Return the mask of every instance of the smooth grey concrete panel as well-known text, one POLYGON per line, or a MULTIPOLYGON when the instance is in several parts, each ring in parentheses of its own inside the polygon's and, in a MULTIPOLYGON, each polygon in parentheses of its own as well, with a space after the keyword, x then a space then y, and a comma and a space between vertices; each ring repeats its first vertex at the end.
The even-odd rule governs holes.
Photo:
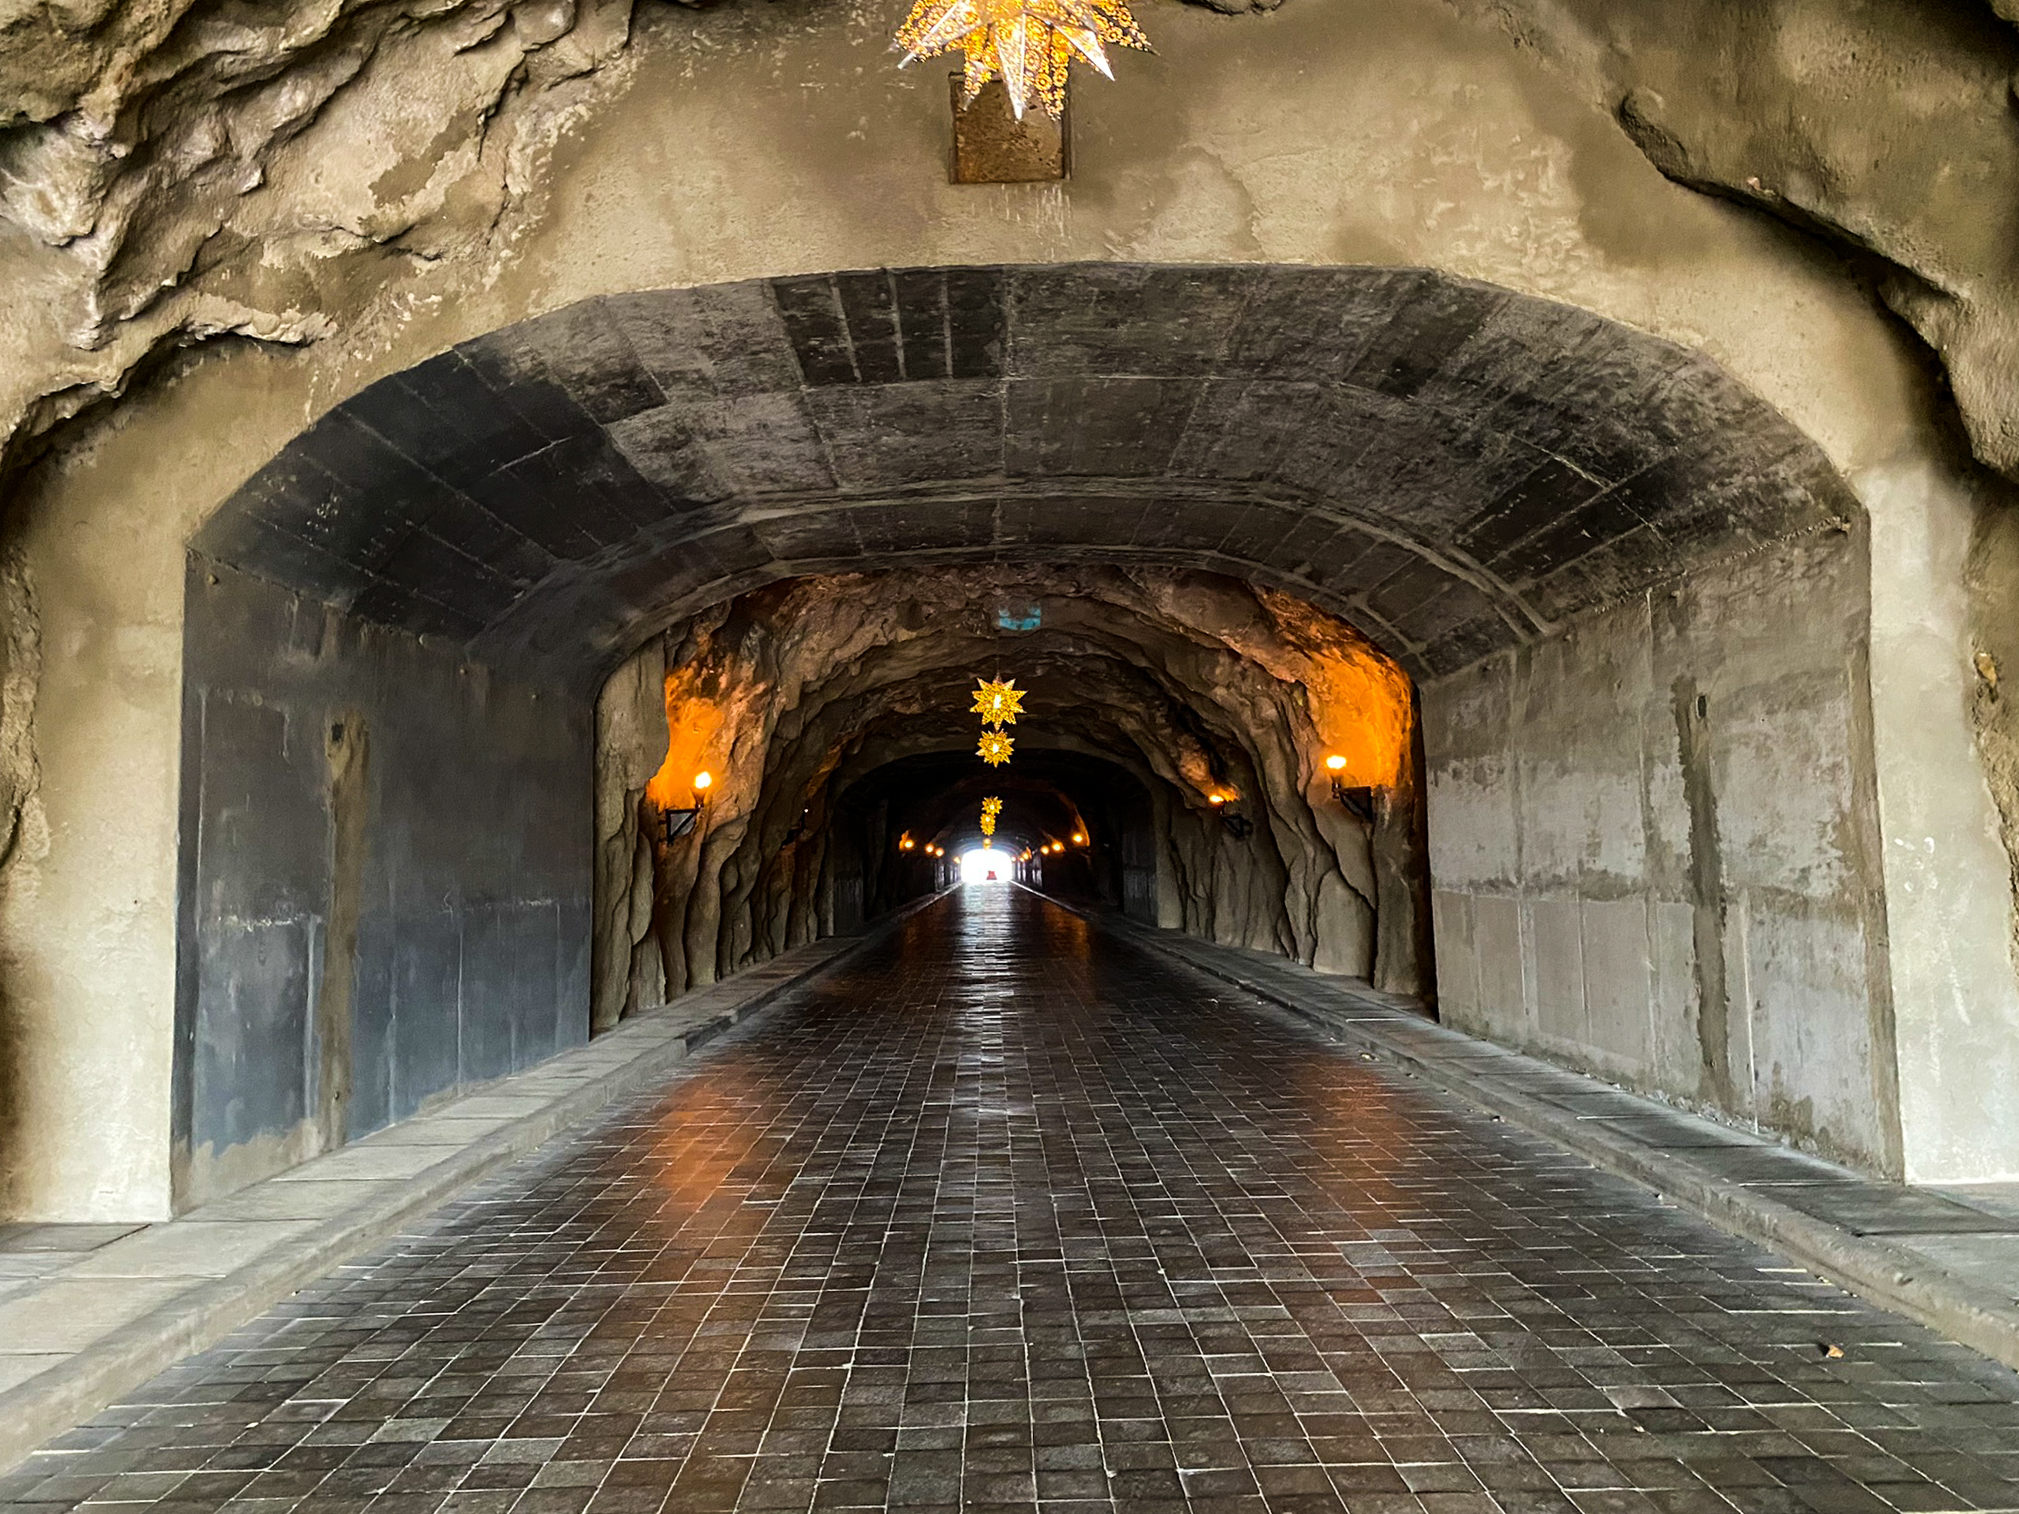
POLYGON ((2019 1220, 2019 1183, 1971 1183, 1941 1186, 1937 1191, 1990 1215, 2019 1220))
POLYGON ((387 1146, 356 1144, 341 1148, 315 1160, 274 1175, 273 1181, 325 1181, 343 1179, 366 1179, 370 1180, 410 1178, 447 1159, 450 1152, 459 1148, 439 1145, 395 1145, 387 1146))
POLYGON ((0 1304, 0 1341, 16 1353, 76 1353, 113 1330, 157 1310, 198 1285, 203 1280, 187 1275, 145 1278, 54 1277, 31 1292, 0 1304))
MULTIPOLYGON (((177 1207, 186 1209, 321 1150, 410 1115, 449 1090, 517 1072, 587 1038, 591 719, 585 691, 509 681, 445 648, 192 556, 186 580, 185 674, 190 690, 184 778, 189 881, 180 905, 176 1153, 177 1207)), ((369 452, 345 466, 372 467, 369 452)))
POLYGON ((383 1193, 389 1180, 361 1178, 324 1178, 318 1175, 281 1183, 278 1179, 257 1183, 191 1212, 185 1219, 206 1221, 251 1220, 324 1220, 383 1193))
POLYGON ((1865 539, 1857 530, 1821 534, 1687 572, 1664 586, 1579 617, 1553 635, 1422 689, 1432 883, 1437 895, 1439 978, 1453 1025, 1673 1098, 1708 1105, 1875 1172, 1898 1173, 1902 1149, 1873 749, 1852 675, 1871 637, 1865 539))
MULTIPOLYGON (((374 1149, 390 1146, 428 1145, 464 1145, 509 1123, 510 1115, 458 1117, 439 1115, 413 1119, 374 1134, 361 1143, 374 1149)), ((542 1079, 542 1087, 559 1088, 585 1081, 596 1074, 590 1073, 579 1079, 542 1079)))
POLYGON ((2019 1235, 1945 1235, 1917 1234, 1895 1237, 1896 1244, 1915 1255, 1926 1258, 1952 1274, 1971 1277, 2019 1302, 2019 1235))
POLYGON ((1626 1115, 1604 1114, 1596 1117, 1597 1123, 1649 1144, 1675 1147, 1698 1146, 1751 1146, 1765 1143, 1766 1137, 1700 1120, 1688 1119, 1665 1113, 1639 1113, 1626 1115))
POLYGON ((0 1229, 0 1256, 28 1253, 80 1254, 94 1250, 144 1228, 136 1223, 50 1223, 13 1225, 0 1229))
POLYGON ((2019 1250, 2019 1221, 1992 1216, 1926 1189, 1886 1187, 1875 1192, 1869 1184, 1824 1183, 1789 1187, 1775 1192, 1778 1203, 1827 1219, 1861 1235, 2004 1234, 2014 1248, 2019 1250))
POLYGON ((0 1394, 29 1380, 64 1360, 66 1355, 60 1352, 34 1353, 0 1350, 0 1394))
POLYGON ((153 1226, 93 1252, 65 1270, 65 1276, 123 1278, 217 1277, 230 1273, 306 1229, 309 1221, 272 1219, 231 1221, 206 1219, 153 1226))

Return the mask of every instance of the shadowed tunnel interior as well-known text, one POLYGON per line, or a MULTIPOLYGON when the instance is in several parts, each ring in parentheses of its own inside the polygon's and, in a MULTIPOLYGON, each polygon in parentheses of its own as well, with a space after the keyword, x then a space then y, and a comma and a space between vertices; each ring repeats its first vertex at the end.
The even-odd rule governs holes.
MULTIPOLYGON (((1801 565, 1787 589, 1821 625, 1812 660, 1842 666, 1836 635, 1862 635, 1863 511, 1812 443, 1703 357, 1579 311, 1428 271, 1123 265, 866 271, 596 299, 470 342, 340 403, 245 484, 193 539, 189 563, 175 1147, 179 1204, 231 1188, 818 936, 847 931, 945 880, 988 795, 1004 800, 1002 833, 1045 889, 1472 1012, 1494 916, 1460 865, 1440 887, 1426 807, 1441 775, 1477 788, 1548 700, 1508 691, 1544 658, 1633 605, 1648 653, 1605 684, 1625 705, 1571 712, 1614 736, 1571 739, 1567 771, 1678 695, 1662 660, 1695 657, 1727 578, 1763 561, 1801 565), (969 703, 976 678, 1013 678, 1030 693, 1007 768, 982 767, 969 703)), ((1737 659, 1737 688, 1775 688, 1779 718, 1854 726, 1843 693, 1737 659)), ((1696 871, 1680 903, 1700 965, 1720 952, 1729 880, 1696 871)), ((1579 988, 1580 1021, 1561 1038, 1625 1057, 1579 988)), ((1705 1040, 1707 1095, 1738 1098, 1705 1040)))

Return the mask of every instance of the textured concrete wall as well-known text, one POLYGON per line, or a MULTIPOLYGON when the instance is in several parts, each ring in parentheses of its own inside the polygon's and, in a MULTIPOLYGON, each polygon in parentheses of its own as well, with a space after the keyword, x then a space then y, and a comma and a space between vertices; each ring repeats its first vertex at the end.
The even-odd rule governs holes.
POLYGON ((590 715, 571 692, 516 684, 407 635, 341 614, 192 555, 189 564, 175 1063, 174 1204, 183 1209, 417 1111, 442 1092, 515 1072, 588 1036, 590 715))
POLYGON ((1441 1004, 1450 1023, 1730 1116, 1865 1167, 1898 1173, 1902 1158, 1867 672, 1869 625, 1865 543, 1855 534, 1829 532, 1730 564, 1580 621, 1554 641, 1499 657, 1424 691, 1433 885, 1441 1004))

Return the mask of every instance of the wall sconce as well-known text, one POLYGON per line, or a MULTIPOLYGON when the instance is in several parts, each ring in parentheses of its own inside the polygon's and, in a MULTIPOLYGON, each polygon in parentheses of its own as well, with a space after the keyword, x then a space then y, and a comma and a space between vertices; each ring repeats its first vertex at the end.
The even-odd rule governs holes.
POLYGON ((1371 824, 1375 818, 1374 789, 1364 786, 1346 786, 1341 776, 1349 764, 1344 757, 1335 754, 1326 757, 1325 766, 1329 773, 1333 798, 1353 816, 1371 824))
POLYGON ((706 802, 707 791, 712 787, 712 775, 705 770, 696 774, 693 780, 693 803, 691 807, 663 810, 664 842, 669 845, 692 832, 698 823, 698 817, 706 802))
POLYGON ((1252 822, 1231 807, 1229 795, 1217 792, 1208 796, 1208 802, 1215 810, 1230 833, 1237 839, 1245 839, 1254 829, 1252 822))
POLYGON ((1076 831, 1072 837, 1073 844, 1083 846, 1087 844, 1087 836, 1082 832, 1076 831))
POLYGON ((1364 786, 1347 786, 1342 781, 1341 775, 1348 765, 1344 756, 1332 755, 1327 757, 1325 765, 1330 775, 1331 788, 1334 799, 1351 814, 1365 822, 1372 823, 1374 819, 1374 789, 1364 786))

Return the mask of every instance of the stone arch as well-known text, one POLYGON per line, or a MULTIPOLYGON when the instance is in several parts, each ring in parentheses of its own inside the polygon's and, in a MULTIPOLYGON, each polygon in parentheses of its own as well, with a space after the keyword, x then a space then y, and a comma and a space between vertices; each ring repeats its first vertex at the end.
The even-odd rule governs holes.
MULTIPOLYGON (((1868 828, 1871 756, 1856 689, 1815 681, 1866 633, 1863 509, 1811 441, 1704 357, 1581 311, 1423 269, 1106 264, 865 270, 597 298, 465 343, 338 404, 235 492, 190 541, 184 783, 185 847, 175 1142, 183 1203, 299 1156, 330 1132, 403 1118, 442 1087, 523 1065, 617 1015, 836 927, 850 865, 863 909, 926 880, 889 874, 867 851, 797 845, 805 819, 843 816, 849 785, 945 748, 920 710, 917 680, 948 676, 893 622, 835 639, 839 670, 792 668, 777 614, 796 584, 851 583, 888 600, 925 568, 956 587, 986 573, 1060 585, 1165 640, 1132 653, 1088 628, 1030 646, 1079 701, 1078 727, 1041 737, 1047 750, 1127 748, 1155 812, 1115 873, 1146 917, 1353 973, 1409 956, 1437 884, 1438 964, 1459 1022, 1697 1100, 1773 1118, 1824 1148, 1886 1162, 1881 1066, 1882 965, 1825 987, 1821 1014, 1864 1027, 1823 1089, 1738 1086, 1725 904, 1750 883, 1667 858, 1572 857, 1547 878, 1528 868, 1562 818, 1502 807, 1554 689, 1597 704, 1544 730, 1561 791, 1601 805, 1619 782, 1607 743, 1648 756, 1664 603, 1752 593, 1795 628, 1804 666, 1711 667, 1744 637, 1669 613, 1699 684, 1769 720, 1809 725, 1846 775, 1821 808, 1849 829, 1868 828), (1423 697, 1428 771, 1408 765, 1388 832, 1329 807, 1308 700, 1278 667, 1260 692, 1230 688, 1260 666, 1231 623, 1277 615, 1275 593, 1406 672, 1423 697), (659 687, 701 637, 736 646, 763 710, 728 713, 740 787, 691 846, 657 845, 648 780, 672 756, 659 687), (322 853, 324 727, 369 743, 375 850, 346 870, 322 853), (234 1080, 295 1044, 369 1068, 333 1114, 329 1078, 274 1077, 261 1109, 234 1080), (1590 1009, 1635 929, 1650 943, 1638 1000, 1590 1009), (1531 985, 1569 950, 1577 1025, 1549 1021, 1531 985), (1419 778, 1460 844, 1424 879, 1419 778), (1658 981, 1678 909, 1694 917, 1688 987, 1658 981), (1260 841, 1230 846, 1209 789, 1246 797, 1260 841), (1171 680, 1137 676, 1162 656, 1196 656, 1247 672, 1171 680), (1156 751, 1164 733, 1197 718, 1193 776, 1156 751), (243 824, 249 812, 298 824, 293 853, 243 824), (1231 618, 1188 650, 1187 605, 1231 618), (1686 1073, 1658 1037, 1688 1033, 1704 1047, 1686 1073), (449 1003, 454 1058, 434 1043, 449 1003)), ((1866 877, 1759 893, 1810 965, 1884 935, 1866 877)), ((1683 790, 1723 758, 1682 735, 1683 790)), ((1652 836, 1676 807, 1648 789, 1640 818, 1652 836)))
POLYGON ((460 346, 339 404, 240 489, 194 540, 199 553, 370 619, 454 641, 493 666, 564 670, 605 668, 655 628, 770 580, 896 561, 1048 560, 1052 554, 1205 567, 1289 588, 1351 620, 1419 677, 1440 676, 1702 561, 1848 521, 1861 509, 1815 445, 1703 356, 1569 307, 1420 269, 1101 265, 866 271, 593 299, 460 346))

